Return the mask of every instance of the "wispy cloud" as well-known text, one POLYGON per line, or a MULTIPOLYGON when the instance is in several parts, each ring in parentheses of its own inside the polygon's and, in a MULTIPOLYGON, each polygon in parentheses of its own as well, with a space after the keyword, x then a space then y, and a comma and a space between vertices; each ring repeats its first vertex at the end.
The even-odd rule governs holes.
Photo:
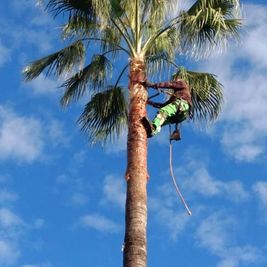
POLYGON ((123 178, 124 177, 116 177, 112 175, 109 175, 105 177, 103 189, 104 197, 104 202, 112 203, 118 206, 122 209, 124 209, 126 196, 125 182, 123 178))
POLYGON ((35 161, 51 157, 52 149, 58 148, 58 146, 64 146, 68 145, 70 138, 65 134, 64 125, 56 119, 49 117, 45 117, 42 119, 36 116, 26 116, 18 114, 12 107, 8 106, 0 105, 0 160, 4 161, 7 160, 16 160, 20 163, 31 163, 35 161), (49 155, 45 155, 47 150, 49 150, 49 155))
MULTIPOLYGON (((7 189, 1 189, 0 192, 0 266, 6 267, 10 267, 17 266, 20 258, 23 253, 23 246, 22 244, 29 231, 38 230, 43 227, 44 227, 45 223, 44 219, 40 218, 34 219, 33 223, 29 223, 25 222, 23 218, 14 210, 15 202, 19 197, 16 193, 8 191, 7 189)), ((35 266, 42 267, 48 267, 51 265, 39 264, 35 266)), ((2 183, 8 182, 5 179, 2 183)))
POLYGON ((16 263, 21 253, 20 251, 19 244, 21 233, 25 227, 25 224, 21 218, 12 211, 9 209, 5 208, 1 208, 0 211, 0 262, 1 266, 7 266, 16 263))
POLYGON ((11 203, 17 200, 18 199, 18 195, 16 193, 9 191, 6 189, 0 189, 0 204, 6 204, 11 202, 11 203))
POLYGON ((10 60, 11 54, 11 50, 5 46, 3 44, 0 38, 0 67, 2 67, 6 62, 10 60))
POLYGON ((79 192, 75 192, 72 196, 71 198, 71 202, 75 205, 80 205, 78 206, 86 204, 88 201, 88 197, 86 195, 79 192))
POLYGON ((220 213, 216 213, 203 220, 199 226, 196 235, 196 241, 199 246, 206 249, 219 258, 219 263, 218 261, 217 267, 237 267, 244 264, 255 264, 263 260, 263 256, 261 251, 257 248, 249 245, 240 245, 235 241, 234 236, 234 230, 237 226, 237 223, 235 219, 224 214, 220 213))
POLYGON ((221 119, 222 124, 218 123, 218 129, 217 133, 226 152, 236 160, 250 162, 259 158, 266 151, 267 117, 261 114, 266 114, 267 110, 266 102, 267 100, 267 92, 266 75, 267 65, 266 46, 264 45, 267 41, 267 6, 250 4, 251 5, 244 5, 245 20, 245 31, 242 32, 242 43, 237 47, 232 47, 230 51, 222 56, 218 56, 204 63, 206 70, 218 75, 220 81, 224 84, 225 90, 225 103, 222 114, 221 119))
POLYGON ((62 146, 64 147, 68 145, 70 141, 70 136, 66 134, 65 128, 63 123, 53 118, 49 118, 44 130, 45 130, 46 134, 46 138, 50 141, 53 141, 49 143, 54 147, 62 146))
POLYGON ((266 221, 267 219, 267 182, 263 181, 260 181, 255 184, 254 183, 253 189, 257 196, 259 200, 261 206, 263 210, 263 214, 264 214, 266 221))
POLYGON ((15 227, 22 225, 23 225, 23 221, 15 214, 10 210, 5 208, 1 208, 0 211, 0 226, 4 228, 8 228, 15 227))
POLYGON ((175 169, 175 174, 179 177, 183 177, 183 186, 187 192, 196 193, 200 194, 205 197, 216 197, 225 198, 230 201, 239 202, 247 200, 250 194, 244 189, 242 182, 238 180, 234 180, 226 182, 215 178, 210 173, 204 162, 199 161, 190 159, 184 165, 183 163, 183 168, 179 168, 175 169))
POLYGON ((116 233, 120 231, 121 230, 121 226, 108 218, 100 214, 89 214, 80 218, 80 224, 85 227, 87 228, 91 228, 98 231, 106 233, 116 233))
MULTIPOLYGON (((152 217, 156 221, 162 226, 163 226, 169 231, 171 240, 172 239, 176 239, 178 235, 182 233, 186 228, 189 224, 190 220, 190 216, 188 216, 186 212, 181 205, 180 207, 179 204, 179 200, 175 199, 176 198, 170 197, 173 199, 170 201, 166 201, 166 198, 161 195, 157 195, 149 198, 149 207, 150 209, 153 213, 152 217)), ((172 196, 175 196, 174 193, 172 196)))
POLYGON ((59 90, 58 87, 60 86, 60 82, 55 80, 51 78, 45 77, 45 75, 44 74, 40 74, 37 78, 32 81, 25 84, 23 86, 32 90, 33 93, 37 95, 53 95, 57 96, 59 94, 59 90))
POLYGON ((0 262, 1 266, 7 266, 15 263, 20 255, 20 252, 16 246, 11 242, 5 241, 0 239, 0 262))
POLYGON ((34 220, 33 227, 35 229, 40 229, 44 227, 45 225, 45 220, 41 218, 38 218, 34 220))
POLYGON ((48 262, 44 263, 34 264, 28 264, 20 266, 22 267, 52 267, 52 264, 48 262))
POLYGON ((115 141, 111 143, 106 145, 105 150, 106 153, 109 154, 114 153, 118 153, 122 152, 126 150, 127 138, 127 132, 126 130, 122 132, 119 138, 114 140, 115 141))
POLYGON ((13 159, 17 159, 23 162, 31 162, 38 158, 42 151, 44 145, 42 137, 42 129, 41 122, 37 119, 30 117, 26 117, 17 115, 13 110, 7 107, 0 106, 0 160, 13 159))

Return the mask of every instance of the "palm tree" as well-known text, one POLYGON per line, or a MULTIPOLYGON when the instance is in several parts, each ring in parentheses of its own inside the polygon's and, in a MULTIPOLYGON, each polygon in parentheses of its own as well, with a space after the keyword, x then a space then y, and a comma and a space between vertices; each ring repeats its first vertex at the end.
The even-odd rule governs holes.
POLYGON ((237 37, 241 22, 238 18, 239 0, 197 0, 187 11, 177 5, 179 1, 143 0, 45 0, 46 9, 56 17, 61 15, 66 21, 62 28, 62 38, 69 43, 67 47, 45 57, 35 61, 27 66, 24 71, 25 79, 29 81, 35 78, 44 71, 48 75, 53 74, 57 77, 67 73, 72 75, 67 78, 62 85, 65 89, 61 102, 64 107, 83 97, 88 97, 89 101, 86 105, 78 121, 84 131, 88 133, 90 142, 107 142, 119 136, 126 127, 128 127, 127 158, 128 162, 126 171, 127 189, 125 235, 123 266, 128 267, 146 267, 147 251, 146 247, 147 197, 146 187, 148 175, 147 164, 147 138, 145 130, 139 120, 146 115, 146 104, 148 96, 148 92, 140 82, 156 74, 170 70, 176 72, 173 76, 182 78, 187 81, 192 89, 193 103, 193 121, 200 121, 205 122, 214 121, 218 116, 223 98, 221 85, 213 74, 190 71, 184 67, 176 64, 174 60, 193 58, 198 59, 209 54, 211 50, 224 48, 230 40, 237 37), (122 84, 123 77, 128 73, 129 77, 128 90, 122 84), (111 78, 114 65, 117 77, 111 78))

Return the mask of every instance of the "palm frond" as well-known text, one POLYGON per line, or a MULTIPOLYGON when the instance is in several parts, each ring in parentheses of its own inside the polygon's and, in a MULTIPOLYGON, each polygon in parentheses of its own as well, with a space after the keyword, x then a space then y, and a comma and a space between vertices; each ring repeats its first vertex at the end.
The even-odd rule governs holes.
POLYGON ((160 75, 164 70, 167 71, 170 69, 171 64, 168 64, 173 61, 178 47, 179 49, 179 37, 177 31, 174 27, 167 29, 163 34, 162 34, 155 39, 152 45, 148 46, 146 51, 147 61, 149 63, 148 68, 148 73, 152 74, 157 73, 160 75))
POLYGON ((91 22, 97 22, 101 25, 104 25, 109 18, 110 12, 110 1, 108 0, 53 0, 49 0, 47 5, 46 7, 48 11, 52 13, 55 17, 63 13, 68 13, 70 19, 71 17, 77 16, 79 17, 86 16, 87 20, 91 22))
POLYGON ((81 15, 74 14, 76 15, 71 16, 68 21, 64 26, 62 30, 62 38, 64 39, 77 36, 81 37, 85 37, 94 36, 96 33, 99 26, 98 24, 90 20, 86 14, 79 14, 81 15))
POLYGON ((93 4, 93 0, 78 0, 80 1, 74 0, 49 0, 46 6, 46 9, 50 12, 54 14, 54 16, 58 16, 60 14, 64 13, 68 13, 71 18, 74 15, 88 15, 92 17, 90 18, 95 20, 96 15, 95 10, 93 4))
POLYGON ((163 73, 169 72, 171 68, 172 64, 172 60, 167 53, 163 52, 160 52, 147 56, 146 60, 147 66, 147 71, 148 75, 156 75, 157 77, 157 79, 163 75, 163 73))
POLYGON ((122 37, 121 34, 116 28, 107 26, 102 32, 101 37, 103 41, 101 42, 102 50, 102 51, 111 50, 119 47, 120 46, 122 37))
POLYGON ((185 54, 198 57, 201 56, 206 55, 215 48, 225 48, 230 39, 239 37, 238 33, 241 26, 241 20, 237 18, 238 0, 199 0, 186 12, 181 13, 180 20, 180 34, 183 39, 182 45, 185 54))
POLYGON ((175 55, 175 53, 178 46, 179 48, 179 37, 176 29, 174 27, 169 29, 155 39, 153 43, 146 52, 149 55, 163 53, 167 54, 169 58, 173 58, 175 55))
POLYGON ((118 137, 127 125, 128 115, 127 102, 125 96, 121 87, 114 87, 110 86, 106 91, 98 93, 93 96, 91 100, 85 107, 83 112, 78 121, 80 125, 82 130, 87 134, 91 143, 100 142, 106 142, 107 140, 111 140, 118 137))
POLYGON ((213 74, 196 72, 186 70, 184 67, 180 67, 178 71, 172 76, 175 78, 179 78, 187 81, 191 89, 192 100, 193 104, 192 111, 192 120, 203 122, 201 121, 211 122, 215 121, 219 114, 223 100, 222 86, 213 74))
POLYGON ((142 9, 144 14, 143 17, 143 22, 147 25, 153 25, 154 27, 158 27, 158 26, 163 24, 170 15, 170 11, 174 11, 177 5, 176 1, 169 1, 149 0, 142 0, 143 5, 142 5, 141 9, 142 9))
POLYGON ((120 18, 125 12, 125 10, 122 5, 124 1, 118 0, 110 0, 111 10, 111 14, 115 16, 116 18, 120 18))
POLYGON ((35 61, 29 65, 24 68, 23 72, 26 81, 32 80, 37 77, 46 69, 46 75, 53 73, 57 76, 59 76, 63 73, 72 70, 74 66, 83 64, 85 56, 85 48, 82 41, 78 40, 69 46, 57 52, 45 57, 35 61))
POLYGON ((76 101, 85 94, 87 86, 90 86, 90 89, 96 90, 105 86, 107 78, 111 75, 112 65, 108 58, 103 55, 95 55, 92 59, 91 63, 82 70, 77 73, 66 81, 61 87, 65 87, 65 91, 61 101, 62 106, 67 106, 71 101, 76 101))

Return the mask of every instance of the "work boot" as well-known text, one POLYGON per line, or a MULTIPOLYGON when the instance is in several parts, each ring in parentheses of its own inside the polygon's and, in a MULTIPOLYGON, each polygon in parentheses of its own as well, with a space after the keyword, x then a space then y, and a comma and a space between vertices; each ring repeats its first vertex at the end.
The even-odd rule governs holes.
POLYGON ((177 128, 171 135, 170 138, 171 142, 173 140, 177 141, 181 140, 181 137, 180 132, 177 128))
POLYGON ((151 124, 147 117, 143 117, 141 120, 142 123, 146 131, 148 139, 149 138, 153 136, 154 128, 153 124, 151 124))

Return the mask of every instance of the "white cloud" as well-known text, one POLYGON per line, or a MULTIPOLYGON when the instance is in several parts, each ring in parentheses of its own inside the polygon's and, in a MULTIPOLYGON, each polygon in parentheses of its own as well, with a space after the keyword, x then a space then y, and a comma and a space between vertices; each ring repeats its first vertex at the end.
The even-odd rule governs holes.
POLYGON ((109 233, 116 233, 120 231, 121 230, 121 226, 109 219, 102 215, 98 214, 89 214, 80 218, 80 224, 85 227, 92 228, 95 230, 102 232, 109 233))
POLYGON ((267 61, 266 48, 265 44, 267 43, 267 10, 266 5, 248 4, 245 5, 244 14, 246 26, 247 26, 246 37, 244 40, 244 52, 245 56, 250 58, 253 64, 254 63, 256 68, 267 67, 267 61))
POLYGON ((125 205, 126 195, 125 182, 123 178, 124 177, 121 177, 117 178, 111 175, 105 177, 103 189, 104 197, 104 201, 109 201, 107 202, 113 203, 117 205, 122 209, 124 209, 125 205))
POLYGON ((126 130, 122 132, 118 139, 115 140, 109 144, 107 144, 105 148, 105 152, 108 154, 115 153, 119 153, 126 150, 127 140, 127 132, 126 130))
POLYGON ((7 24, 6 25, 5 29, 2 29, 2 33, 3 31, 7 37, 12 39, 15 47, 19 47, 28 44, 32 45, 37 48, 41 53, 46 52, 53 47, 52 42, 53 36, 54 38, 55 28, 53 24, 53 20, 51 18, 44 9, 43 6, 38 4, 39 1, 26 0, 22 1, 17 0, 13 0, 12 3, 14 16, 11 19, 10 17, 5 20, 7 24), (25 26, 21 22, 21 18, 25 17, 27 14, 27 20, 25 26), (19 25, 17 21, 20 21, 19 25))
POLYGON ((1 208, 0 211, 0 226, 4 228, 9 228, 18 226, 23 224, 23 222, 18 216, 8 209, 4 208, 1 208))
POLYGON ((16 11, 20 12, 24 11, 28 11, 34 7, 36 7, 36 5, 38 1, 26 0, 22 1, 18 0, 13 0, 9 2, 13 3, 12 4, 12 6, 16 11))
POLYGON ((226 246, 227 247, 231 245, 232 244, 229 244, 231 240, 230 235, 231 237, 231 232, 233 232, 233 228, 231 231, 232 226, 234 223, 233 219, 225 217, 221 215, 217 214, 209 216, 206 220, 205 218, 199 226, 196 233, 197 242, 199 246, 207 248, 214 253, 218 255, 223 256, 224 251, 226 246))
POLYGON ((20 267, 52 267, 52 264, 48 262, 47 263, 33 264, 29 264, 23 265, 20 267))
POLYGON ((9 191, 5 189, 0 189, 0 204, 4 204, 16 201, 18 199, 18 195, 15 193, 9 191))
POLYGON ((183 186, 187 192, 197 193, 202 195, 206 197, 218 197, 225 198, 229 200, 234 202, 238 202, 245 201, 249 197, 249 193, 245 190, 243 185, 241 181, 237 180, 233 180, 226 182, 220 180, 212 177, 204 163, 197 161, 191 160, 185 164, 183 168, 177 168, 174 173, 179 177, 183 177, 183 186))
POLYGON ((42 95, 49 94, 58 95, 59 91, 58 86, 59 88, 60 82, 47 77, 45 77, 45 75, 41 73, 38 77, 30 82, 27 83, 27 87, 31 88, 34 94, 38 95, 42 95))
MULTIPOLYGON (((0 208, 0 266, 6 267, 11 266, 18 266, 17 263, 21 255, 22 243, 23 238, 27 233, 28 230, 34 230, 42 228, 44 225, 44 220, 40 218, 37 218, 32 225, 25 223, 22 218, 21 218, 10 209, 6 208, 0 208)), ((45 263, 36 265, 38 267, 50 267, 49 263, 45 263)))
POLYGON ((255 264, 261 261, 263 258, 261 251, 257 248, 252 246, 246 245, 239 245, 235 240, 234 235, 235 227, 237 227, 237 223, 235 219, 224 215, 226 214, 218 213, 210 216, 203 220, 199 226, 196 233, 196 240, 198 245, 206 249, 219 258, 219 263, 218 261, 217 267, 237 267, 244 264, 255 264))
POLYGON ((54 146, 61 146, 59 145, 65 146, 69 143, 70 139, 69 136, 67 136, 64 129, 64 125, 59 121, 54 119, 50 119, 46 126, 47 138, 48 136, 49 140, 52 140, 51 144, 54 146))
POLYGON ((17 247, 13 244, 11 243, 0 239, 0 262, 1 266, 7 266, 11 264, 15 263, 18 258, 20 254, 20 252, 17 247))
POLYGON ((6 62, 10 60, 11 52, 11 50, 2 44, 1 39, 0 40, 0 67, 2 67, 6 62))
POLYGON ((36 218, 33 224, 34 228, 36 229, 40 229, 44 227, 45 225, 45 220, 41 218, 37 218, 37 220, 36 218))
POLYGON ((149 197, 149 207, 153 213, 153 216, 156 220, 158 222, 169 230, 170 234, 171 239, 176 239, 179 234, 183 232, 188 225, 190 221, 191 217, 189 216, 188 215, 182 206, 179 202, 179 199, 174 198, 175 194, 174 191, 171 197, 168 193, 168 195, 163 197, 159 195, 156 197, 149 197), (166 198, 171 198, 172 200, 170 201, 166 200, 166 198))
POLYGON ((267 117, 262 114, 267 114, 267 82, 266 78, 267 64, 267 56, 265 43, 267 43, 267 6, 259 5, 249 4, 251 5, 244 5, 245 15, 245 25, 244 30, 241 34, 242 39, 242 43, 237 47, 232 46, 227 53, 223 54, 205 62, 204 66, 206 70, 217 75, 220 81, 224 84, 225 103, 218 127, 217 133, 226 152, 236 160, 250 162, 256 160, 265 153, 267 144, 266 140, 267 132, 267 117))
POLYGON ((66 146, 69 141, 69 137, 66 136, 62 123, 52 118, 47 118, 45 123, 36 117, 28 116, 22 116, 16 113, 14 110, 7 106, 0 106, 0 160, 16 160, 20 163, 23 162, 30 163, 36 160, 45 158, 45 148, 49 149, 51 154, 51 149, 56 148, 59 146, 66 146), (49 143, 49 146, 44 146, 49 143))
POLYGON ((87 203, 88 202, 88 198, 85 194, 79 193, 74 193, 71 198, 71 202, 76 205, 83 205, 87 203))
POLYGON ((263 207, 263 211, 266 221, 267 219, 267 182, 261 181, 260 181, 255 184, 254 183, 253 189, 256 194, 258 199, 259 199, 262 209, 263 207))
POLYGON ((248 123, 243 126, 239 127, 233 125, 229 130, 224 132, 221 141, 225 148, 228 153, 233 155, 236 160, 250 162, 257 158, 263 154, 265 149, 263 144, 261 143, 265 141, 260 138, 254 138, 258 135, 256 129, 252 126, 248 127, 248 123))
POLYGON ((20 236, 25 226, 23 220, 12 211, 9 209, 5 208, 1 208, 0 211, 0 265, 3 266, 8 266, 13 264, 16 263, 16 262, 20 255, 19 244, 20 236))
POLYGON ((254 190, 257 194, 263 206, 265 206, 267 209, 267 182, 257 182, 254 186, 253 188, 254 190))
POLYGON ((30 117, 26 117, 20 116, 16 114, 10 109, 6 107, 0 106, 0 160, 12 159, 16 159, 20 161, 32 162, 39 157, 42 151, 43 147, 42 132, 41 125, 40 121, 34 118, 30 117))
POLYGON ((226 183, 222 183, 222 189, 223 193, 221 194, 225 194, 227 198, 231 200, 231 201, 238 202, 243 201, 248 199, 249 195, 249 194, 244 188, 243 183, 240 182, 242 181, 236 180, 232 181, 230 181, 226 183))

